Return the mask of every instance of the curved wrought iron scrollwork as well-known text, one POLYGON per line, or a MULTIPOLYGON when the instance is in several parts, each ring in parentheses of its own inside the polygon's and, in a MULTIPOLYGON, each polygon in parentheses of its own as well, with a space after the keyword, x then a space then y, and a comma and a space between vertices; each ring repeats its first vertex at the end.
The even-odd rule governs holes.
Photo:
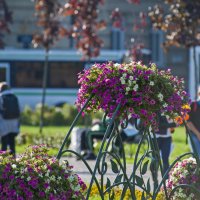
MULTIPOLYGON (((117 121, 117 114, 122 104, 118 104, 118 105, 111 119, 107 120, 107 114, 104 115, 103 122, 107 127, 97 156, 95 165, 93 170, 84 158, 76 152, 68 149, 64 149, 65 144, 78 120, 88 103, 92 99, 93 95, 91 96, 77 115, 72 124, 69 130, 57 155, 57 159, 60 159, 65 152, 69 152, 77 156, 85 165, 91 175, 91 179, 87 190, 86 199, 90 199, 89 198, 91 192, 92 186, 95 183, 99 192, 101 199, 104 200, 106 192, 110 193, 109 199, 114 199, 114 193, 111 192, 113 188, 121 186, 122 190, 121 199, 125 199, 124 198, 128 189, 130 191, 131 199, 135 200, 137 199, 135 191, 139 188, 143 193, 142 195, 144 198, 148 196, 149 198, 155 200, 162 187, 163 188, 165 197, 167 200, 171 199, 171 198, 176 190, 181 187, 183 188, 187 187, 191 189, 200 194, 198 189, 186 184, 181 184, 175 188, 169 193, 166 188, 166 182, 167 176, 169 172, 175 165, 179 161, 183 158, 189 155, 193 156, 196 159, 198 168, 199 170, 200 162, 196 150, 194 143, 192 140, 190 131, 189 131, 185 122, 184 124, 191 140, 191 144, 194 150, 194 153, 186 153, 178 157, 169 167, 166 172, 164 172, 156 139, 155 133, 150 133, 149 129, 142 127, 136 119, 135 123, 135 127, 142 132, 142 136, 140 140, 135 154, 134 161, 132 170, 131 174, 128 174, 127 171, 126 154, 123 146, 123 142, 120 134, 119 127, 119 121, 117 121), (152 176, 154 184, 154 188, 153 189, 150 183, 150 178, 145 182, 144 176, 149 168, 153 167, 156 172, 160 169, 161 173, 162 179, 160 183, 156 183, 156 175, 152 173, 152 176), (116 177, 112 183, 110 179, 106 176, 109 166, 111 168, 116 177), (120 153, 117 151, 113 151, 115 143, 117 137, 120 142, 122 148, 120 153), (144 143, 146 143, 145 151, 141 156, 140 154, 141 148, 144 143), (101 179, 97 178, 97 173, 100 178, 101 179)), ((123 121, 121 128, 123 129, 127 127, 128 121, 128 114, 123 121)))

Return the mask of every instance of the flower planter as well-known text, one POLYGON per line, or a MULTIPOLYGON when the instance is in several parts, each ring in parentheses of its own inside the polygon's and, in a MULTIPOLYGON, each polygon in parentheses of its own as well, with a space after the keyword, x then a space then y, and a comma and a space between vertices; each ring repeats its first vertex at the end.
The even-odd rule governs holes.
MULTIPOLYGON (((184 83, 183 79, 179 79, 171 74, 170 70, 159 70, 154 63, 148 67, 138 62, 134 62, 127 64, 121 64, 110 62, 101 64, 95 64, 89 69, 79 74, 79 83, 81 86, 78 93, 78 97, 76 103, 80 110, 73 122, 69 130, 57 155, 57 159, 60 159, 63 154, 70 152, 76 155, 84 163, 91 175, 91 180, 87 192, 86 199, 89 199, 94 182, 99 193, 100 199, 106 199, 106 194, 109 194, 109 199, 115 199, 115 194, 111 191, 118 186, 122 188, 121 195, 121 199, 125 198, 127 191, 129 191, 131 199, 136 200, 137 196, 136 192, 139 187, 143 200, 148 196, 151 199, 157 199, 162 186, 163 196, 166 199, 170 199, 171 192, 167 190, 166 182, 167 174, 180 159, 190 154, 198 161, 197 164, 199 166, 199 159, 196 153, 187 153, 177 158, 164 174, 160 157, 158 146, 152 142, 151 131, 155 140, 155 132, 158 128, 158 123, 157 118, 158 114, 165 115, 174 121, 182 123, 188 117, 187 113, 190 109, 190 98, 184 90, 184 83), (84 158, 76 152, 64 148, 65 144, 78 120, 85 113, 97 112, 99 110, 103 110, 105 114, 104 119, 104 124, 106 124, 106 119, 109 118, 109 122, 100 147, 94 168, 93 170, 84 158), (134 160, 132 174, 128 176, 126 170, 126 155, 123 148, 121 157, 115 152, 109 150, 109 146, 113 146, 113 139, 120 135, 118 130, 118 126, 125 128, 128 123, 129 116, 136 119, 140 119, 143 123, 143 131, 142 138, 138 145, 134 160), (152 163, 159 167, 156 169, 161 171, 162 180, 153 190, 149 179, 145 182, 143 177, 152 163), (112 171, 116 174, 116 178, 112 183, 109 178, 105 178, 108 167, 111 167, 112 171), (141 146, 144 141, 148 141, 147 147, 143 155, 139 156, 141 146), (96 174, 100 174, 100 179, 97 179, 96 174)), ((187 184, 183 187, 190 187, 187 184)), ((187 128, 189 135, 190 137, 190 133, 187 128)))
POLYGON ((77 175, 73 173, 72 168, 65 162, 60 163, 58 160, 47 155, 47 148, 42 145, 38 146, 33 146, 29 147, 23 155, 16 159, 11 156, 5 152, 0 152, 0 199, 5 200, 33 200, 37 199, 46 200, 61 200, 78 199, 76 200, 84 199, 83 195, 86 188, 86 186, 82 180, 77 175))
POLYGON ((119 119, 120 123, 130 115, 134 118, 140 118, 146 126, 156 127, 157 122, 156 117, 157 113, 161 111, 161 114, 169 116, 169 118, 174 119, 180 116, 184 119, 189 109, 188 105, 189 101, 188 95, 184 90, 184 81, 172 75, 170 70, 158 70, 155 64, 152 64, 148 67, 139 63, 133 62, 129 64, 120 64, 109 62, 110 63, 99 64, 95 64, 89 69, 80 74, 79 75, 79 81, 80 87, 76 104, 81 109, 91 94, 95 95, 85 108, 85 112, 89 113, 91 112, 95 112, 101 109, 111 117, 116 109, 118 104, 122 105, 117 114, 116 118, 119 119))
POLYGON ((166 185, 168 193, 169 193, 173 200, 191 199, 198 199, 200 194, 200 172, 199 167, 197 164, 196 159, 195 159, 191 157, 178 162, 177 162, 170 172, 169 174, 169 178, 166 185))

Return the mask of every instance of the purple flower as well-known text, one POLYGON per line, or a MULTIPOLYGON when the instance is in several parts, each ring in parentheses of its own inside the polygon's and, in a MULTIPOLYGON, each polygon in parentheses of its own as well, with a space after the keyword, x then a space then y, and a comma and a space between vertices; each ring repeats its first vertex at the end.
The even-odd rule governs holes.
POLYGON ((24 183, 20 183, 19 186, 23 189, 26 187, 24 183))
POLYGON ((15 177, 16 176, 12 175, 9 177, 11 180, 15 179, 15 177))
POLYGON ((18 195, 17 200, 23 200, 25 199, 21 196, 19 196, 18 195))
POLYGON ((142 115, 146 116, 147 114, 147 110, 143 109, 140 110, 140 111, 142 115))
POLYGON ((35 189, 36 187, 37 189, 38 184, 38 180, 31 180, 27 183, 30 185, 35 189))
POLYGON ((46 182, 44 185, 45 188, 48 188, 49 186, 48 182, 47 184, 46 182))
POLYGON ((40 197, 45 197, 45 193, 42 191, 40 191, 39 194, 40 197))

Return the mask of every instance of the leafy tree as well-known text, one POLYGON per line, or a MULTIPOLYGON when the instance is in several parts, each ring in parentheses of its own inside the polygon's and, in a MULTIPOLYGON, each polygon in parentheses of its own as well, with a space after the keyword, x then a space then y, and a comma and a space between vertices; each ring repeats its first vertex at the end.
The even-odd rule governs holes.
MULTIPOLYGON (((142 58, 142 50, 145 46, 143 42, 138 40, 139 39, 131 38, 131 41, 128 42, 128 44, 126 48, 128 49, 127 53, 124 58, 124 62, 136 61, 137 60, 142 58)), ((119 8, 115 8, 112 12, 110 17, 111 19, 112 27, 123 30, 127 29, 126 28, 123 23, 123 15, 120 10, 119 8)), ((138 17, 134 19, 133 28, 133 32, 142 31, 146 28, 147 24, 147 17, 145 13, 144 12, 140 12, 138 17)), ((131 4, 137 5, 141 3, 140 0, 127 0, 128 3, 131 4)))
POLYGON ((70 16, 74 18, 74 22, 70 31, 72 36, 76 41, 76 48, 81 51, 83 55, 83 59, 87 59, 89 60, 93 57, 97 57, 103 44, 103 42, 97 34, 98 31, 104 29, 106 25, 105 21, 103 20, 97 21, 98 15, 98 7, 99 5, 104 3, 104 1, 102 0, 81 0, 83 1, 75 0, 69 0, 64 6, 63 16, 70 16))
POLYGON ((163 47, 167 48, 172 45, 177 47, 182 46, 188 48, 192 47, 193 51, 193 55, 195 70, 195 91, 197 91, 198 84, 200 83, 199 76, 200 71, 199 70, 199 66, 196 60, 196 46, 200 44, 200 1, 196 0, 165 0, 165 3, 169 6, 166 12, 163 7, 157 4, 150 10, 149 15, 153 24, 154 28, 160 29, 166 32, 166 40, 163 47))
POLYGON ((9 10, 5 0, 0 0, 0 9, 1 13, 0 18, 0 48, 4 48, 5 43, 4 45, 3 39, 4 33, 10 33, 9 23, 10 25, 12 22, 12 12, 9 10))
POLYGON ((43 28, 43 29, 42 33, 38 34, 40 33, 34 35, 32 43, 33 43, 34 47, 39 47, 37 46, 42 45, 45 49, 45 60, 43 77, 43 81, 42 88, 43 86, 42 101, 41 109, 40 122, 40 133, 42 133, 43 124, 44 118, 43 120, 46 91, 47 82, 48 66, 48 54, 51 47, 59 38, 60 32, 62 32, 62 30, 60 26, 59 18, 59 14, 61 7, 61 6, 57 0, 34 0, 35 4, 35 8, 37 20, 37 25, 43 28))

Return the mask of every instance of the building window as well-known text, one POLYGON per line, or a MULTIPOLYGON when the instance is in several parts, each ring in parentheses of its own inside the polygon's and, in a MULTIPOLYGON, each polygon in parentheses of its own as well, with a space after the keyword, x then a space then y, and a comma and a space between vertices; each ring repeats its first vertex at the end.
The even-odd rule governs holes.
MULTIPOLYGON (((69 38, 69 46, 71 49, 75 49, 76 45, 76 41, 71 35, 69 38)), ((70 22, 71 26, 73 26, 75 22, 75 17, 73 16, 70 17, 70 22)))
POLYGON ((32 41, 32 37, 33 39, 32 35, 28 35, 24 34, 26 35, 20 35, 17 37, 17 41, 22 44, 22 48, 26 49, 30 48, 31 43, 32 41))
POLYGON ((111 33, 111 49, 114 50, 123 50, 124 48, 124 31, 120 30, 122 29, 116 28, 112 28, 111 33))

